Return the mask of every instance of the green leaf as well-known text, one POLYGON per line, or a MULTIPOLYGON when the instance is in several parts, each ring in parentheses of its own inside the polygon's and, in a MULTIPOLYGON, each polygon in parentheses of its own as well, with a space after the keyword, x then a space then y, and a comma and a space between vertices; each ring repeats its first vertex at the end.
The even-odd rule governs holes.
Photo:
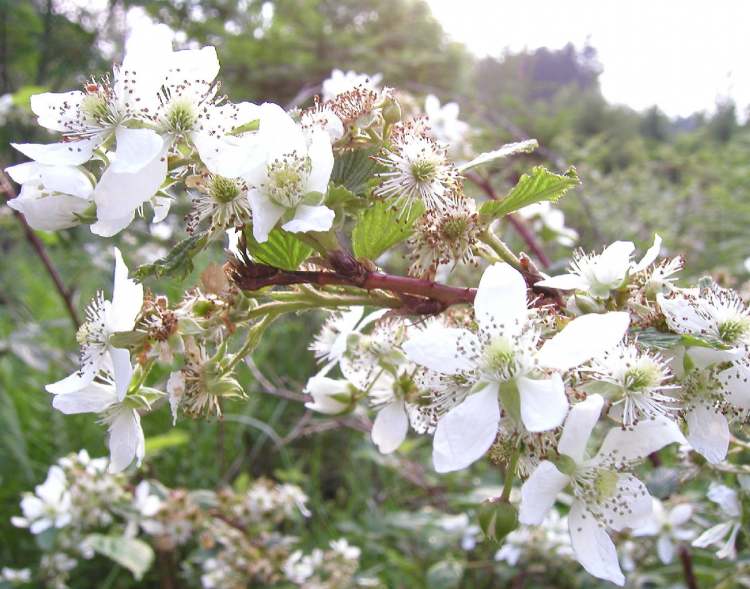
POLYGON ((407 238, 412 233, 414 222, 424 213, 424 205, 420 202, 414 203, 408 212, 394 207, 385 201, 381 200, 362 213, 352 232, 352 245, 355 256, 368 258, 374 260, 391 247, 407 238))
POLYGON ((368 186, 368 182, 373 176, 379 166, 375 160, 370 157, 375 154, 375 150, 367 150, 362 149, 352 151, 344 152, 335 159, 330 181, 332 183, 346 188, 356 195, 360 195, 366 192, 368 186))
POLYGON ((259 243, 253 238, 252 233, 249 229, 245 231, 248 251, 252 258, 258 262, 286 270, 295 270, 312 254, 313 249, 292 234, 279 228, 270 231, 267 241, 259 243))
POLYGON ((654 328, 647 328, 634 333, 637 337, 639 343, 647 347, 663 350, 668 350, 681 345, 687 347, 701 347, 722 350, 730 349, 731 348, 722 342, 692 335, 684 335, 667 332, 661 332, 654 328))
POLYGON ((507 196, 500 200, 485 202, 480 209, 480 215, 483 221, 488 222, 506 215, 529 205, 545 201, 556 202, 571 188, 581 183, 574 168, 570 167, 563 175, 555 174, 543 167, 537 166, 521 177, 516 185, 507 196))
POLYGON ((191 440, 190 435, 184 430, 175 428, 170 430, 166 433, 154 436, 149 436, 145 441, 145 451, 147 455, 152 456, 164 450, 187 444, 191 440))
POLYGON ((123 536, 108 536, 100 534, 93 534, 86 537, 85 541, 98 553, 106 556, 130 571, 138 582, 150 567, 154 559, 154 552, 148 544, 136 538, 130 538, 123 536))
POLYGON ((140 266, 134 273, 135 280, 142 281, 147 277, 152 276, 158 278, 164 276, 176 277, 182 279, 188 276, 193 270, 192 258, 205 248, 208 242, 208 233, 204 232, 187 238, 177 243, 167 255, 153 263, 140 266))

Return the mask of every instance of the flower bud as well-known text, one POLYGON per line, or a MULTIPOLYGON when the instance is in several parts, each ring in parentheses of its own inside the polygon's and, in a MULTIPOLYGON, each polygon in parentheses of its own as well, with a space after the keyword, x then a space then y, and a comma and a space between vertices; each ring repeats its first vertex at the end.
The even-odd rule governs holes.
POLYGON ((518 512, 515 506, 498 498, 494 498, 484 501, 480 506, 478 512, 478 518, 480 527, 486 538, 495 542, 499 542, 504 539, 507 535, 518 527, 518 512))
POLYGON ((383 101, 382 110, 382 115, 385 122, 390 125, 394 124, 400 121, 402 117, 402 112, 400 104, 390 93, 383 101))

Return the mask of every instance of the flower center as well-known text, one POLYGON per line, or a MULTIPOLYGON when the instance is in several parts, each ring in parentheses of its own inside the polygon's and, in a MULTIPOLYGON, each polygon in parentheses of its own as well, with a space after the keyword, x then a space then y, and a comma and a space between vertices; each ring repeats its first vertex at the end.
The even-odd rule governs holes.
POLYGON ((198 119, 196 111, 192 102, 185 100, 175 100, 169 107, 166 116, 167 125, 170 130, 177 133, 186 132, 192 130, 198 119))
POLYGON ((517 370, 517 357, 515 348, 511 340, 502 336, 493 340, 484 350, 482 361, 482 371, 499 380, 503 381, 511 379, 517 370))
POLYGON ((618 474, 616 471, 606 470, 603 469, 598 472, 594 481, 594 488, 600 501, 603 501, 613 496, 617 490, 618 474))
POLYGON ((240 188, 238 184, 235 180, 219 176, 214 176, 209 185, 209 192, 212 198, 219 204, 227 204, 235 200, 240 194, 240 188))
POLYGON ((411 165, 411 174, 417 183, 422 184, 429 184, 435 180, 437 173, 437 167, 434 161, 427 160, 416 160, 411 165))
POLYGON ((662 379, 662 373, 659 366, 651 362, 647 361, 641 363, 626 370, 624 377, 624 386, 627 391, 632 392, 644 392, 659 385, 662 379))
POLYGON ((468 219, 465 217, 450 217, 443 222, 440 228, 440 233, 445 240, 451 242, 457 242, 467 234, 469 226, 468 219))
POLYGON ((277 204, 286 208, 292 208, 298 205, 304 196, 305 185, 310 172, 310 165, 309 158, 304 158, 292 152, 274 161, 267 168, 267 183, 263 186, 268 197, 277 204))
POLYGON ((750 318, 743 316, 728 319, 720 323, 718 327, 719 335, 722 341, 729 344, 733 344, 738 342, 745 338, 750 332, 750 318))

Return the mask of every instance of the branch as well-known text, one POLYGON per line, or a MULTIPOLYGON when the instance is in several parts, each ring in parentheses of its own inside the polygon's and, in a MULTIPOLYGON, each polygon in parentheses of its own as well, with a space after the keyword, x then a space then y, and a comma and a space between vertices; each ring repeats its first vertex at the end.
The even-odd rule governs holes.
POLYGON ((686 546, 682 545, 678 548, 678 553, 681 561, 685 583, 688 589, 699 589, 699 588, 693 567, 692 558, 689 550, 686 546))
MULTIPOLYGON (((71 293, 65 286, 59 273, 50 258, 42 242, 27 222, 24 216, 14 209, 13 214, 22 227, 26 239, 33 249, 44 266, 64 304, 68 314, 76 329, 80 326, 80 321, 75 307, 72 301, 71 293)), ((14 198, 18 195, 4 172, 0 172, 0 192, 5 194, 7 200, 14 198)))

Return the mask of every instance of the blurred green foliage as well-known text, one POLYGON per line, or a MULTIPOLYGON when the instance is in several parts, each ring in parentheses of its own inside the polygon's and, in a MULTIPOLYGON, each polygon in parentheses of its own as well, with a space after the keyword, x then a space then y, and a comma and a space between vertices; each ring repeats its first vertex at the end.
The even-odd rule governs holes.
MULTIPOLYGON (((714 115, 672 121, 655 109, 640 114, 605 102, 598 85, 599 66, 593 48, 536 51, 476 61, 459 45, 448 40, 423 1, 411 0, 154 0, 146 2, 111 0, 98 12, 82 4, 48 0, 0 0, 0 94, 13 93, 21 111, 0 126, 0 158, 5 165, 20 160, 8 141, 48 140, 28 117, 28 96, 40 87, 59 91, 79 86, 89 74, 103 74, 122 49, 123 11, 138 5, 158 20, 184 33, 183 43, 216 44, 222 65, 223 90, 234 100, 307 101, 334 67, 383 74, 384 83, 421 95, 430 92, 461 104, 463 116, 478 130, 478 147, 490 147, 527 137, 537 137, 543 149, 511 166, 499 163, 492 180, 503 193, 531 163, 544 159, 560 172, 574 164, 584 184, 559 203, 587 249, 620 239, 649 243, 655 230, 661 233, 671 254, 684 253, 693 272, 720 268, 745 279, 743 260, 750 255, 750 162, 750 130, 737 122, 733 105, 724 103, 714 115)), ((248 369, 243 377, 249 400, 226 405, 224 422, 180 422, 172 435, 168 411, 152 413, 143 423, 150 446, 144 474, 171 486, 216 487, 242 474, 268 475, 300 484, 311 498, 312 517, 302 535, 311 546, 343 534, 363 548, 364 571, 379 575, 389 587, 497 587, 514 582, 513 572, 492 562, 495 547, 485 544, 465 553, 456 538, 425 523, 419 516, 421 506, 430 504, 455 514, 477 504, 467 494, 483 485, 499 486, 500 474, 483 465, 467 473, 441 477, 417 465, 429 463, 428 439, 407 442, 398 458, 380 456, 363 433, 343 427, 287 441, 305 413, 301 403, 267 395, 248 369)), ((106 454, 104 431, 89 415, 65 417, 51 409, 44 385, 67 374, 75 361, 75 333, 60 299, 7 206, 0 211, 0 534, 0 563, 15 566, 34 565, 33 537, 9 525, 9 517, 18 513, 19 493, 40 482, 56 457, 86 447, 94 456, 106 454)), ((56 234, 39 234, 80 310, 97 289, 109 287, 107 253, 117 243, 131 262, 146 261, 145 249, 161 245, 139 224, 110 242, 92 238, 85 227, 56 234)), ((277 325, 253 358, 263 374, 296 393, 315 367, 307 346, 320 318, 306 315, 277 325)), ((99 557, 86 566, 96 574, 82 574, 76 587, 121 587, 135 586, 128 574, 99 557)), ((196 272, 179 284, 147 283, 174 299, 197 280, 196 272)), ((581 587, 582 577, 567 570, 557 576, 556 587, 581 587)), ((520 581, 529 587, 546 585, 530 570, 520 581)), ((201 261, 222 261, 218 248, 201 253, 201 261)), ((155 571, 139 587, 157 587, 155 571)), ((562 264, 567 250, 552 250, 562 264)))

